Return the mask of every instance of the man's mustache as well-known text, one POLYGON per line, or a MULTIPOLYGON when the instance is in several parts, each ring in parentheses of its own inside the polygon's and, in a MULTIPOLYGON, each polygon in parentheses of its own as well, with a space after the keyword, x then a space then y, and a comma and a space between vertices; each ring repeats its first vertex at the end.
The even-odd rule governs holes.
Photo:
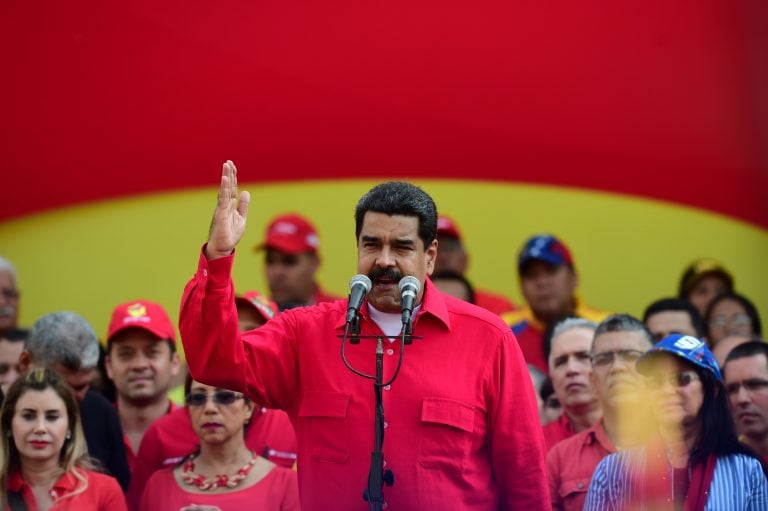
POLYGON ((398 282, 403 276, 400 272, 393 268, 386 268, 374 267, 368 275, 371 281, 383 280, 387 280, 393 282, 398 282))

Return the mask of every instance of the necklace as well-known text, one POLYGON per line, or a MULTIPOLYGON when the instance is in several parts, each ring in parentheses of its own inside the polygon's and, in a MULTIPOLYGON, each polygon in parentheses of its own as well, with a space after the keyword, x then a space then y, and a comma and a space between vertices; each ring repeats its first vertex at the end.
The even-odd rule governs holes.
POLYGON ((204 475, 194 473, 195 467, 194 459, 199 455, 191 456, 185 463, 182 468, 182 479, 184 483, 190 486, 195 486, 204 491, 213 490, 220 487, 233 488, 237 487, 243 479, 245 479, 257 461, 257 456, 251 451, 251 459, 231 477, 225 474, 220 474, 211 479, 205 479, 204 475))

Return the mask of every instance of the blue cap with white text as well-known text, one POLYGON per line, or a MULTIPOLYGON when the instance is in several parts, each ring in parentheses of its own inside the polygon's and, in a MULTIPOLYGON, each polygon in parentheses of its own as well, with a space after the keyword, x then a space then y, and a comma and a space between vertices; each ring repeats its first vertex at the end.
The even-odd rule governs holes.
POLYGON ((704 341, 692 336, 677 334, 672 334, 659 341, 654 347, 643 355, 638 361, 636 367, 639 373, 646 375, 651 371, 651 361, 657 356, 662 353, 670 353, 714 374, 719 381, 723 380, 717 361, 712 353, 709 349, 704 341))

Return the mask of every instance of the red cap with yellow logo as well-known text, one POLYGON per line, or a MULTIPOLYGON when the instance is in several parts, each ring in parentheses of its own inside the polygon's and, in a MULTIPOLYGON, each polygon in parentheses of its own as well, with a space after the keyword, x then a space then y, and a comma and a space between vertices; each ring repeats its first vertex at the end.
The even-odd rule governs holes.
POLYGON ((145 300, 134 300, 117 306, 113 311, 108 330, 107 342, 110 342, 115 335, 130 328, 137 328, 145 330, 156 336, 161 340, 170 340, 175 343, 176 339, 174 326, 163 307, 156 303, 145 300))

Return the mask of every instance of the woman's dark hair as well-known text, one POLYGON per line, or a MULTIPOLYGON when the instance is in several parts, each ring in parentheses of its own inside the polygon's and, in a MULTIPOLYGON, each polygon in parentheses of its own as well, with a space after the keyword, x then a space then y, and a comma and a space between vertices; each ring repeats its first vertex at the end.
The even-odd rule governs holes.
POLYGON ((764 462, 754 451, 739 441, 735 425, 729 407, 727 393, 723 383, 715 377, 713 373, 692 364, 688 364, 696 371, 702 384, 703 392, 703 403, 698 415, 701 427, 699 437, 696 441, 690 454, 691 465, 705 462, 710 454, 717 457, 735 454, 744 454, 755 458, 760 462, 764 472, 768 477, 768 471, 764 462))
POLYGON ((721 302, 727 300, 731 300, 740 304, 745 310, 751 321, 752 333, 758 337, 762 336, 762 330, 760 318, 755 306, 746 296, 736 293, 723 293, 714 298, 709 305, 705 314, 704 320, 708 330, 709 328, 709 324, 712 318, 713 311, 716 305, 721 302))
POLYGON ((417 217, 419 221, 418 236, 423 242, 425 251, 437 236, 437 208, 431 197, 421 189, 409 183, 401 182, 386 182, 376 186, 363 195, 356 206, 355 215, 356 228, 355 237, 359 239, 365 214, 369 211, 387 214, 391 216, 397 215, 417 217))

